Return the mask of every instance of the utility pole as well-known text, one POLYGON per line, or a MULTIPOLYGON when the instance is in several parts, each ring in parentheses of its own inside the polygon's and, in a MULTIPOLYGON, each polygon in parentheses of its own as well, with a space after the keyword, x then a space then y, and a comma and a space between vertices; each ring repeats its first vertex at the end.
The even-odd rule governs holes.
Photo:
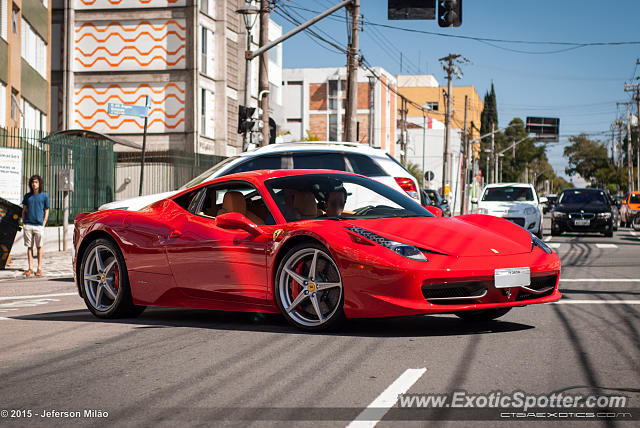
MULTIPOLYGON (((269 144, 269 91, 268 68, 268 54, 264 51, 259 57, 259 93, 263 94, 261 100, 257 100, 262 111, 261 119, 263 123, 262 133, 263 139, 259 143, 260 147, 269 144)), ((269 43, 268 34, 270 9, 268 0, 260 0, 260 23, 259 44, 261 48, 269 43)))
POLYGON ((463 130, 463 134, 461 144, 463 144, 464 149, 463 158, 462 178, 463 182, 461 200, 461 204, 460 213, 461 215, 465 214, 466 210, 467 199, 468 191, 468 172, 469 168, 468 163, 470 157, 467 133, 467 126, 468 104, 468 96, 465 96, 464 124, 463 130))
MULTIPOLYGON (((637 128, 638 126, 637 139, 637 158, 636 173, 637 177, 636 190, 640 190, 640 83, 636 83, 632 84, 625 84, 624 87, 625 92, 632 92, 634 95, 634 101, 636 101, 638 119, 637 128)), ((632 191, 633 179, 633 158, 629 155, 632 154, 631 145, 630 118, 629 108, 627 104, 627 125, 628 145, 627 143, 628 150, 630 174, 630 184, 629 191, 632 191)), ((636 64, 640 63, 638 60, 636 64)))
POLYGON ((374 96, 375 90, 374 92, 375 86, 375 76, 368 76, 369 82, 369 131, 368 142, 370 147, 374 147, 374 136, 375 132, 374 123, 374 117, 375 101, 374 96))
POLYGON ((408 110, 407 103, 407 99, 401 96, 401 107, 400 111, 401 117, 401 134, 400 138, 401 156, 401 163, 406 166, 407 148, 407 126, 406 128, 408 110))
POLYGON ((349 142, 353 141, 357 141, 356 129, 357 117, 357 80, 359 61, 358 53, 359 49, 360 4, 360 0, 354 0, 351 6, 347 7, 350 11, 352 24, 351 33, 351 42, 348 47, 347 76, 347 103, 345 115, 345 140, 349 142))
MULTIPOLYGON (((491 160, 490 164, 493 165, 495 162, 495 154, 494 156, 495 150, 495 125, 496 124, 492 123, 491 144, 491 151, 490 156, 491 160)), ((491 173, 492 179, 488 182, 490 183, 494 183, 495 177, 491 171, 491 173)), ((487 172, 487 176, 488 178, 490 173, 488 170, 487 172)))

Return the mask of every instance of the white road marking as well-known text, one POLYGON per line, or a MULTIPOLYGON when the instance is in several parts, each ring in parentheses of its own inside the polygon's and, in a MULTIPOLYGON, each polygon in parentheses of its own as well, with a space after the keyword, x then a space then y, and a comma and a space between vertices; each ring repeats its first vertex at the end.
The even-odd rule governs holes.
POLYGON ((636 237, 637 235, 638 234, 634 231, 630 231, 631 236, 632 236, 636 237))
POLYGON ((542 239, 546 242, 550 242, 551 241, 553 237, 550 234, 549 236, 546 236, 542 239))
POLYGON ((371 428, 375 426, 384 416, 390 408, 394 406, 398 399, 398 395, 404 393, 426 372, 426 368, 421 368, 417 369, 408 369, 401 375, 375 399, 371 403, 368 407, 359 414, 357 418, 348 425, 347 428, 362 428, 366 427, 371 428))
POLYGON ((640 279, 620 278, 606 279, 608 278, 600 278, 602 279, 594 278, 574 279, 560 278, 560 282, 640 282, 640 279))
POLYGON ((615 304, 630 305, 636 305, 640 304, 640 300, 566 300, 562 299, 562 300, 555 302, 551 302, 554 304, 612 304, 617 305, 615 304))
POLYGON ((4 303, 0 304, 0 308, 3 309, 10 308, 14 308, 33 307, 46 304, 52 302, 56 302, 60 299, 47 298, 45 299, 37 299, 17 301, 8 303, 4 303))
POLYGON ((44 298, 52 297, 71 296, 73 295, 78 296, 78 292, 72 292, 70 293, 59 293, 40 295, 13 296, 8 296, 0 297, 0 301, 19 300, 29 299, 44 298))
POLYGON ((606 244, 598 243, 597 242, 596 247, 601 249, 612 248, 617 248, 617 245, 615 244, 606 244))
POLYGON ((562 244, 563 243, 549 243, 547 244, 550 248, 555 249, 559 248, 562 244))

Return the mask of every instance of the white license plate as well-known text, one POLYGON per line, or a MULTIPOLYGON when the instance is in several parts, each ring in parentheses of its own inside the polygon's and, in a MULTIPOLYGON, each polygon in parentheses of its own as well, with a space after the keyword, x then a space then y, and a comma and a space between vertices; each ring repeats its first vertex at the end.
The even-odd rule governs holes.
POLYGON ((530 286, 530 267, 522 267, 520 268, 514 268, 496 269, 494 273, 494 282, 496 288, 503 288, 525 286, 530 286))
POLYGON ((574 225, 577 226, 589 226, 590 224, 590 219, 575 219, 574 221, 574 225))

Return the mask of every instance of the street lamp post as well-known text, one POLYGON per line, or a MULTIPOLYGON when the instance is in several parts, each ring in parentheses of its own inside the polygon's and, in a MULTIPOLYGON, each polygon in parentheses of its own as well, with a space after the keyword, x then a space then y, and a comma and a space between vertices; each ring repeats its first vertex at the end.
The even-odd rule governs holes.
MULTIPOLYGON (((236 10, 236 12, 242 15, 246 30, 247 30, 247 39, 246 52, 251 52, 251 42, 252 38, 251 33, 252 28, 255 24, 258 15, 260 11, 258 7, 252 4, 251 1, 247 1, 247 3, 242 7, 236 10)), ((250 96, 250 63, 251 59, 247 58, 245 54, 245 81, 244 102, 244 106, 248 108, 250 96)), ((249 143, 249 134, 251 131, 246 129, 243 138, 243 148, 246 149, 249 143)))
POLYGON ((425 180, 425 172, 426 174, 425 167, 426 140, 427 118, 427 110, 432 110, 428 106, 424 106, 421 108, 423 115, 423 133, 422 156, 422 187, 426 189, 425 180))

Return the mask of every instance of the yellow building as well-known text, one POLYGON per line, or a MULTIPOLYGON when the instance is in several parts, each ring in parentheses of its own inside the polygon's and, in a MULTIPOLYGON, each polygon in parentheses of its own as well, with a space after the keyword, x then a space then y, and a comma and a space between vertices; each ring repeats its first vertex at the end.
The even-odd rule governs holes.
MULTIPOLYGON (((444 95, 447 90, 447 86, 439 86, 435 78, 429 75, 401 75, 397 77, 399 94, 421 106, 430 108, 427 116, 444 123, 446 111, 446 99, 444 95)), ((479 130, 481 123, 481 114, 484 106, 482 100, 473 86, 452 86, 452 129, 464 129, 465 105, 465 96, 468 97, 467 125, 472 131, 472 138, 479 138, 479 130), (472 122, 475 128, 471 126, 472 122)), ((407 117, 422 117, 423 113, 419 108, 409 103, 407 117)), ((396 105, 401 106, 399 97, 396 105)))

